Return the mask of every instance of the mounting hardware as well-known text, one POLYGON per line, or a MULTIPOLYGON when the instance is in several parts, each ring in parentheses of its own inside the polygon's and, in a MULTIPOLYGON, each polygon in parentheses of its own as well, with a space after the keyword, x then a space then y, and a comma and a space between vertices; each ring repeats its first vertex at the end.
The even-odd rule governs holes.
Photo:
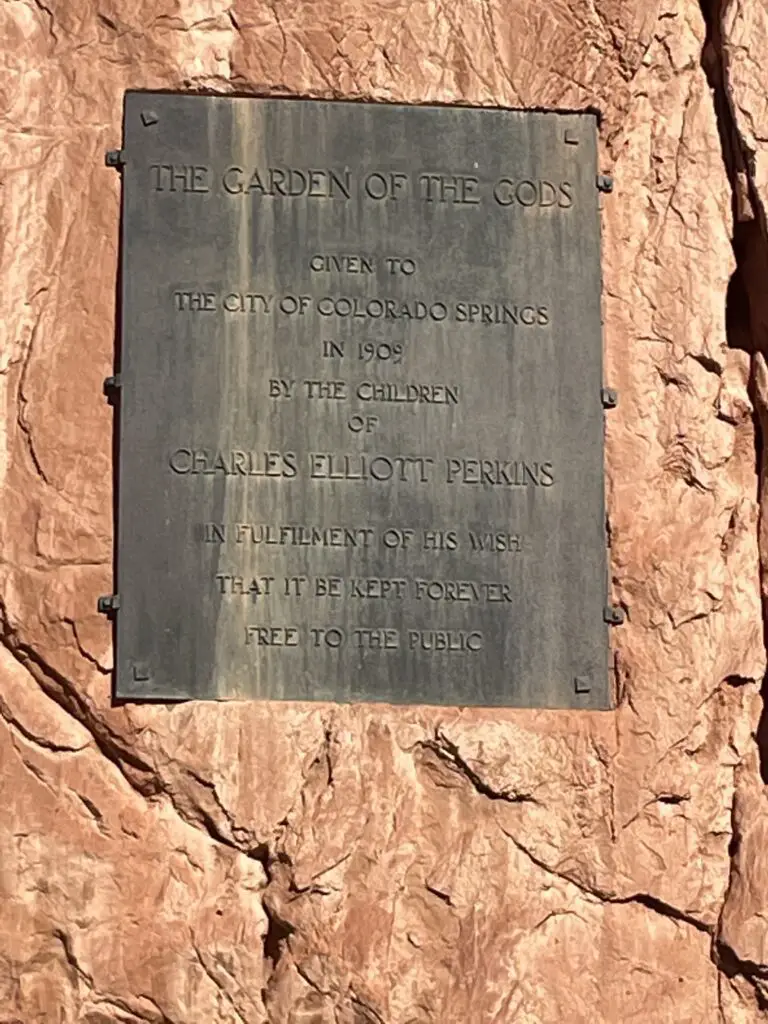
POLYGON ((603 617, 605 622, 610 625, 621 625, 625 620, 625 615, 623 609, 617 605, 608 605, 604 608, 603 617))
POLYGON ((601 400, 602 404, 605 409, 612 409, 616 407, 618 403, 618 393, 616 389, 604 387, 601 390, 601 400))
POLYGON ((142 123, 146 128, 157 123, 159 119, 157 113, 152 110, 145 110, 147 111, 142 111, 140 115, 142 123))
POLYGON ((598 190, 604 193, 612 193, 614 185, 614 180, 612 176, 603 174, 599 174, 597 177, 596 183, 598 190))
POLYGON ((589 679, 583 676, 576 676, 574 679, 574 692, 577 694, 585 694, 591 692, 591 685, 589 679))
POLYGON ((125 155, 123 150, 110 150, 106 152, 105 161, 106 166, 111 168, 120 169, 124 166, 125 160, 125 155))
POLYGON ((100 614, 111 615, 119 609, 120 605, 120 599, 118 594, 99 596, 97 604, 97 609, 100 614))
POLYGON ((576 137, 571 129, 566 129, 564 136, 564 140, 565 144, 572 145, 578 145, 580 140, 576 137))
POLYGON ((118 374, 105 378, 103 384, 103 392, 109 403, 112 405, 117 397, 122 384, 121 376, 118 374))
POLYGON ((148 665, 144 662, 138 662, 133 664, 132 671, 133 680, 136 682, 145 682, 150 680, 151 674, 148 665))

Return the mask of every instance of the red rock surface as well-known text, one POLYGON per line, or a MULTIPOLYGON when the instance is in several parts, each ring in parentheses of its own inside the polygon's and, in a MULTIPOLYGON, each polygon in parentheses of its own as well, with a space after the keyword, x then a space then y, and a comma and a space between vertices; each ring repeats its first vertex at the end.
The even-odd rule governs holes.
POLYGON ((2 112, 0 419, 0 752, 0 1023, 5 1024, 612 1024, 750 1024, 768 1016, 768 805, 759 762, 768 752, 759 694, 765 669, 761 564, 768 565, 768 534, 760 519, 768 409, 765 198, 768 194, 768 9, 757 0, 682 0, 449 0, 1 0, 2 112), (111 584, 111 413, 100 392, 113 358, 119 179, 103 165, 103 151, 120 143, 121 92, 128 87, 187 89, 603 109, 602 164, 618 185, 603 204, 606 378, 622 395, 608 426, 609 508, 614 597, 628 608, 628 623, 616 631, 618 709, 595 715, 248 703, 111 707, 109 628, 94 606, 111 584))

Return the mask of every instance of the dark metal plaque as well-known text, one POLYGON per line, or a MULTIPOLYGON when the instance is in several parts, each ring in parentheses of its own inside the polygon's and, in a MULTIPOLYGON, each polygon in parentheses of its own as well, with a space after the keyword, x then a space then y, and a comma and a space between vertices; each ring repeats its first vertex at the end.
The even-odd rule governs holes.
POLYGON ((125 698, 246 697, 478 705, 608 708, 599 229, 595 119, 594 115, 131 93, 125 98, 117 578, 117 696, 125 698))

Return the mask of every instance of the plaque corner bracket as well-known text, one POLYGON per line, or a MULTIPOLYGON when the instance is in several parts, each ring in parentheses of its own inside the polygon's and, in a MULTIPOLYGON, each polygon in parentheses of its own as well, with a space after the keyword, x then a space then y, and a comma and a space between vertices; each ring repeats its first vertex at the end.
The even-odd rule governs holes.
POLYGON ((604 621, 609 625, 622 625, 625 621, 626 618, 624 609, 620 605, 608 604, 604 608, 603 615, 604 621))
POLYGON ((114 404, 122 386, 122 379, 120 374, 115 374, 105 378, 102 389, 105 397, 110 405, 114 404))
POLYGON ((603 387, 601 390, 601 402, 604 409, 614 409, 618 405, 619 397, 618 390, 610 387, 603 387))
POLYGON ((124 149, 112 149, 105 152, 105 166, 121 171, 126 162, 126 155, 124 149))
POLYGON ((599 191, 607 194, 613 192, 614 188, 614 179, 612 175, 606 174, 598 174, 596 180, 596 186, 599 191))
POLYGON ((119 610, 120 604, 120 598, 118 594, 101 595, 97 601, 97 609, 100 614, 109 616, 113 615, 119 610))

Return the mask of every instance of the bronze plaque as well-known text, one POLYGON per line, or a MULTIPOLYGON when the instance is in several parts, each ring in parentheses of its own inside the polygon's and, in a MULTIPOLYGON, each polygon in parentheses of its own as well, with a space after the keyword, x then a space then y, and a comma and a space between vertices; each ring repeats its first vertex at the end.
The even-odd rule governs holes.
POLYGON ((131 92, 124 99, 122 294, 119 418, 116 695, 131 699, 240 697, 512 706, 608 708, 600 287, 600 242, 594 114, 195 96, 131 92))

